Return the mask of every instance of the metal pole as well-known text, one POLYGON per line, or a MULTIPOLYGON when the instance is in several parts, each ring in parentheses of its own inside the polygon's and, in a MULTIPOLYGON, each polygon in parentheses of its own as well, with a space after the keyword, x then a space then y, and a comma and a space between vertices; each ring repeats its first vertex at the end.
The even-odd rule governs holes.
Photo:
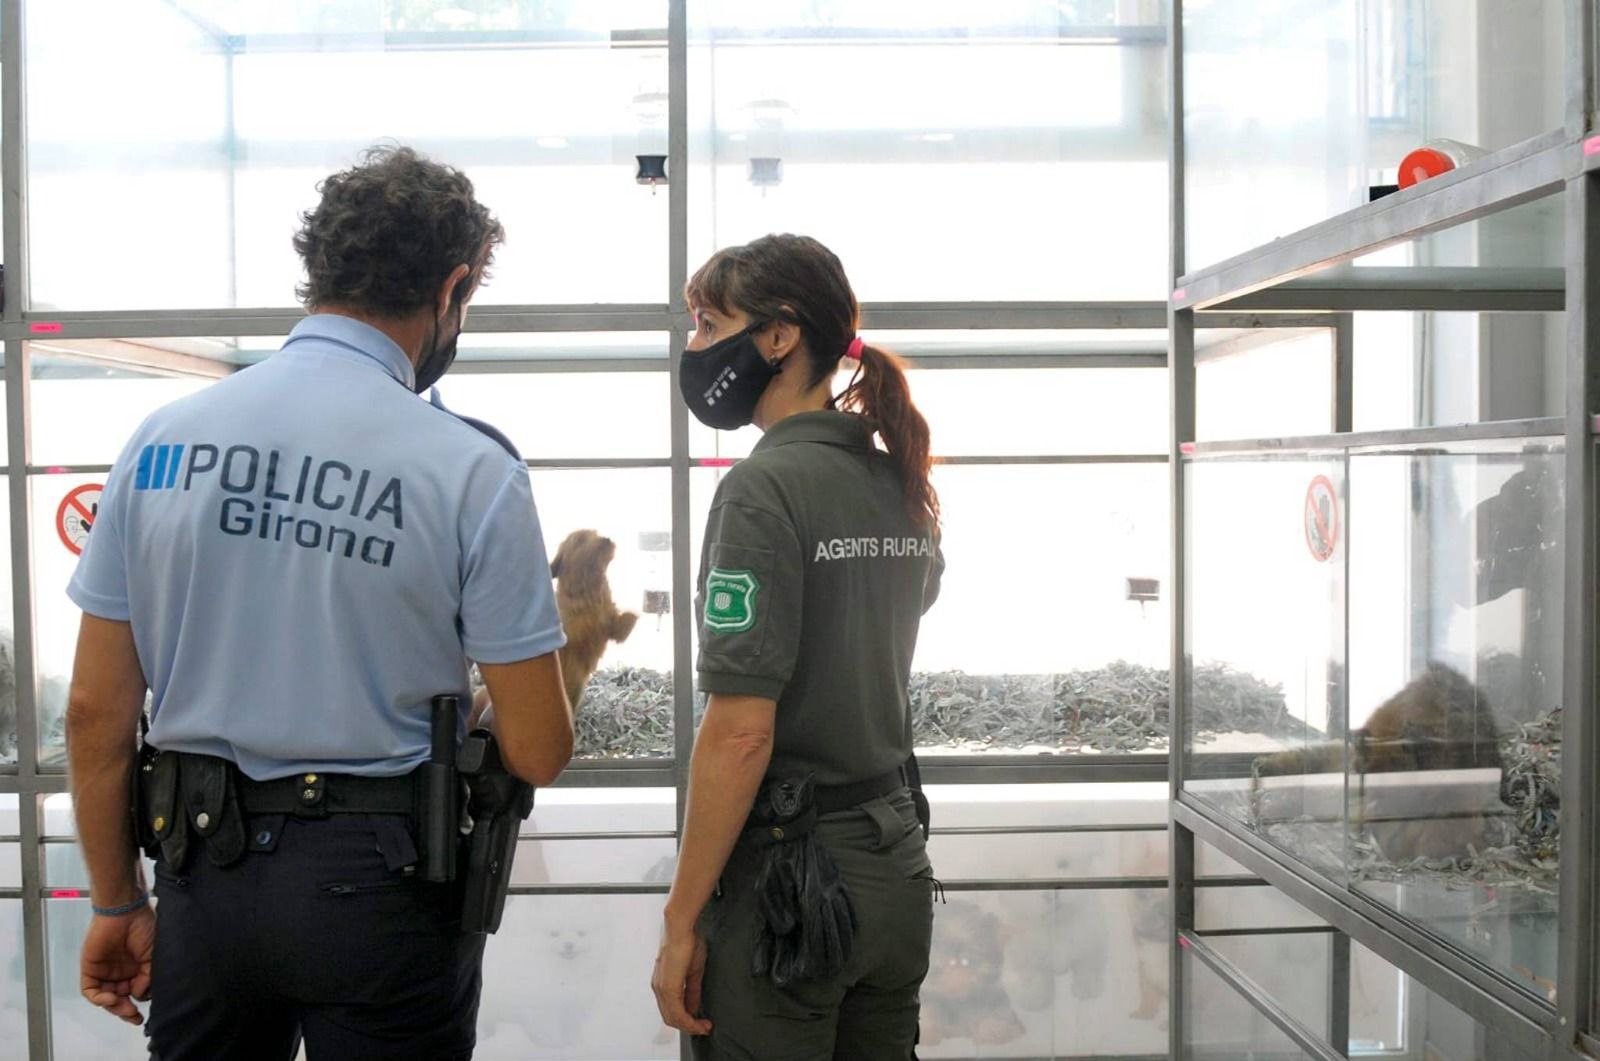
POLYGON ((668 7, 668 80, 669 268, 668 291, 671 373, 670 401, 673 593, 675 758, 678 824, 681 829, 693 732, 693 704, 692 611, 688 606, 694 589, 689 548, 691 537, 691 498, 687 408, 677 399, 679 360, 688 335, 683 290, 687 277, 687 0, 670 0, 668 7))
POLYGON ((1331 422, 1331 430, 1336 433, 1345 433, 1353 431, 1354 345, 1354 330, 1353 315, 1348 313, 1333 314, 1332 323, 1333 353, 1333 376, 1331 422))
MULTIPOLYGON (((1184 932, 1194 929, 1195 835, 1170 817, 1183 783, 1187 664, 1185 569, 1185 504, 1183 447, 1195 438, 1195 312, 1175 309, 1176 291, 1168 305, 1170 447, 1169 452, 1171 546, 1169 567, 1171 632, 1169 668, 1169 899, 1171 914, 1169 946, 1169 1057, 1185 1057, 1186 984, 1184 978, 1184 932)), ((1183 0, 1171 0, 1168 15, 1169 227, 1169 278, 1174 285, 1185 273, 1185 203, 1183 53, 1183 0)))
MULTIPOLYGON (((693 581, 690 551, 692 526, 688 412, 677 396, 680 357, 688 338, 687 315, 683 292, 687 278, 688 152, 687 77, 687 0, 669 0, 667 35, 668 59, 668 134, 669 256, 667 304, 669 312, 670 356, 671 507, 672 613, 674 640, 674 734, 675 820, 680 843, 686 806, 689 764, 694 740, 694 675, 692 611, 693 581)), ((680 1061, 692 1059, 688 1035, 679 1033, 680 1061)))
POLYGON ((1596 37, 1596 8, 1594 0, 1565 0, 1566 28, 1565 38, 1566 52, 1565 56, 1567 93, 1565 115, 1565 129, 1568 136, 1575 139, 1587 135, 1596 103, 1595 61, 1597 49, 1600 45, 1596 37))
MULTIPOLYGON (((29 364, 24 342, 7 340, 4 345, 7 417, 7 481, 10 512, 13 647, 17 725, 24 962, 29 1056, 37 1061, 49 1061, 52 1055, 50 1028, 46 938, 43 903, 43 858, 41 809, 37 789, 39 743, 34 649, 29 484, 25 469, 29 462, 29 364)), ((5 271, 3 319, 19 322, 30 305, 28 245, 25 32, 24 0, 0 0, 0 174, 4 187, 4 201, 0 213, 5 271)))
POLYGON ((1351 941, 1349 936, 1335 929, 1329 937, 1330 948, 1328 1011, 1328 1044, 1343 1057, 1349 1054, 1350 989, 1351 969, 1351 941))
POLYGON ((3 218, 3 258, 5 273, 3 319, 8 322, 19 321, 30 306, 27 197, 26 86, 23 0, 0 0, 0 140, 0 169, 4 187, 3 218))
POLYGON ((1591 430, 1592 415, 1600 405, 1600 318, 1593 310, 1600 305, 1600 174, 1581 174, 1567 188, 1568 273, 1565 489, 1566 500, 1564 601, 1561 840, 1562 844, 1558 899, 1558 1018, 1562 1048, 1593 1021, 1592 1001, 1595 891, 1591 871, 1596 848, 1591 832, 1595 813, 1596 778, 1595 671, 1597 588, 1596 460, 1591 430))

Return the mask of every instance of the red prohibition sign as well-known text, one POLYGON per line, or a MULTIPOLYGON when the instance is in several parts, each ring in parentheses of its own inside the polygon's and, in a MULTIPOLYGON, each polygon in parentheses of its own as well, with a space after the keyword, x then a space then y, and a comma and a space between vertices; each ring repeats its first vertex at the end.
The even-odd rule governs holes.
POLYGON ((81 555, 96 516, 104 484, 85 484, 70 491, 60 504, 56 517, 56 528, 61 542, 75 556, 81 555))
POLYGON ((1304 526, 1307 545, 1314 559, 1319 562, 1325 562, 1331 558, 1337 548, 1340 530, 1338 496, 1332 483, 1325 475, 1313 478, 1305 497, 1304 526))

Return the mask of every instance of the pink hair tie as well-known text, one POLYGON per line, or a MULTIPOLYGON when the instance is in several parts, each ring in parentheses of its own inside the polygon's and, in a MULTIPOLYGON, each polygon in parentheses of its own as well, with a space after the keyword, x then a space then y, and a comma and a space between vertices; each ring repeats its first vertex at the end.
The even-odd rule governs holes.
POLYGON ((851 341, 844 354, 846 358, 859 361, 861 359, 864 346, 863 340, 858 336, 851 341))

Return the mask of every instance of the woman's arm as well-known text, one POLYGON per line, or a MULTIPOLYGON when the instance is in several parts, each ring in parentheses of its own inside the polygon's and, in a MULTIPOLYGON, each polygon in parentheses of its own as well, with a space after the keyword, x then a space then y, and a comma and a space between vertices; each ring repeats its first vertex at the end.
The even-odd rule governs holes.
POLYGON ((704 944, 696 938, 695 928, 744 826, 771 759, 776 702, 761 697, 712 694, 696 739, 691 761, 686 814, 674 882, 666 904, 663 935, 652 984, 664 1022, 677 1029, 703 1035, 710 1031, 710 1022, 692 1017, 700 1002, 700 977, 704 967, 704 944))

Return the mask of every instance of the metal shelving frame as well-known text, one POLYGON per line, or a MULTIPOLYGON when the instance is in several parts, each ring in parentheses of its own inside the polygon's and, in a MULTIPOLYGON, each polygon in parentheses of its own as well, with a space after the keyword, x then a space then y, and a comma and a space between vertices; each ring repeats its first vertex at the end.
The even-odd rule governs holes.
POLYGON ((1600 142, 1596 129, 1597 0, 1566 0, 1567 98, 1563 128, 1202 269, 1185 259, 1183 0, 1171 0, 1169 46, 1171 296, 1169 302, 1173 602, 1170 783, 1171 1056, 1185 1057, 1185 953, 1191 953, 1311 1056, 1330 1059, 1348 1054, 1349 942, 1362 944, 1485 1027, 1519 1059, 1600 1057, 1595 1008, 1596 906, 1596 685, 1597 497, 1595 435, 1600 393, 1600 142), (1185 609, 1185 466, 1221 455, 1346 452, 1356 447, 1535 436, 1563 436, 1566 467, 1562 859, 1559 882, 1558 985, 1553 1005, 1399 915, 1306 865, 1184 789, 1185 674, 1191 664, 1185 609), (1244 310, 1339 314, 1363 310, 1566 311, 1565 414, 1559 418, 1350 435, 1351 378, 1347 362, 1337 371, 1334 434, 1312 438, 1195 443, 1195 331, 1212 311, 1244 310), (1329 986, 1330 1028, 1310 1029, 1280 1008, 1268 986, 1253 982, 1207 944, 1194 925, 1196 838, 1216 848, 1326 922, 1338 940, 1329 986), (1564 268, 1555 269, 1342 269, 1361 255, 1545 197, 1561 197, 1568 237, 1564 268))

